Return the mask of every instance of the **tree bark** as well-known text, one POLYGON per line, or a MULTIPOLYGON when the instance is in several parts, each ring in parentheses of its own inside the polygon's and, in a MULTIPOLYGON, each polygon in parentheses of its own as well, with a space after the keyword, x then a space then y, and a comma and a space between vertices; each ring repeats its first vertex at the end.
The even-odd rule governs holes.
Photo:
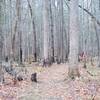
POLYGON ((52 61, 53 63, 54 61, 54 30, 53 29, 54 25, 53 21, 53 17, 52 4, 52 0, 49 1, 50 11, 50 52, 51 50, 50 54, 50 58, 52 61))
POLYGON ((49 5, 49 1, 47 0, 43 0, 43 34, 44 38, 43 39, 44 43, 42 44, 44 44, 43 48, 44 46, 43 51, 43 56, 44 60, 47 60, 48 58, 48 52, 49 44, 48 46, 49 42, 49 36, 48 38, 50 30, 49 27, 49 7, 48 9, 49 5))
POLYGON ((33 11, 30 3, 29 0, 27 0, 29 9, 30 11, 31 18, 32 22, 33 34, 34 41, 33 44, 33 50, 34 48, 33 53, 35 61, 37 61, 37 57, 36 46, 36 31, 35 24, 33 16, 33 11))
POLYGON ((70 3, 70 46, 69 61, 69 70, 68 74, 70 78, 74 78, 78 76, 79 77, 80 76, 78 68, 78 54, 79 40, 79 20, 78 16, 79 14, 78 9, 79 11, 78 6, 78 0, 71 0, 70 3))
POLYGON ((17 29, 18 39, 18 44, 19 42, 18 47, 18 52, 19 60, 19 64, 22 64, 22 37, 21 24, 21 1, 19 0, 16 1, 16 5, 17 17, 17 27, 18 31, 17 29))
MULTIPOLYGON (((4 81, 4 76, 2 64, 2 56, 3 44, 3 39, 2 28, 2 24, 0 23, 0 83, 3 83, 4 81)), ((3 18, 1 11, 2 13, 2 6, 1 8, 2 0, 0 3, 0 14, 1 12, 0 17, 0 22, 3 22, 2 21, 2 16, 3 18)))

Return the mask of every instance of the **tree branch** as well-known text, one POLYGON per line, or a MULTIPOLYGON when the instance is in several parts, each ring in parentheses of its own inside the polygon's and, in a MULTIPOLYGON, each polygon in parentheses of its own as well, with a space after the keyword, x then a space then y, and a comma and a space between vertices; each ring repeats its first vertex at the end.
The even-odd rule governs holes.
POLYGON ((29 8, 31 16, 31 19, 33 17, 32 8, 30 3, 29 0, 27 0, 27 1, 29 8))
MULTIPOLYGON (((83 11, 84 11, 89 15, 90 15, 92 19, 94 19, 96 23, 100 26, 100 21, 90 12, 86 9, 84 8, 80 5, 79 4, 79 8, 83 9, 83 11)), ((67 4, 66 0, 64 0, 66 5, 68 8, 69 10, 70 8, 68 4, 67 4)))
POLYGON ((100 21, 98 20, 97 19, 93 14, 86 9, 84 8, 80 5, 79 4, 79 8, 83 9, 86 13, 87 11, 87 15, 88 13, 92 18, 93 19, 96 21, 99 26, 100 26, 100 21))

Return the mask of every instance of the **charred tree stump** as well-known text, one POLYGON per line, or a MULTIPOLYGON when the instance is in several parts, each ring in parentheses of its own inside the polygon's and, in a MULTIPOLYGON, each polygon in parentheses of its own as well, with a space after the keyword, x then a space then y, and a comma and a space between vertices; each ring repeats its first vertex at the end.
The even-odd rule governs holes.
POLYGON ((33 73, 32 75, 31 73, 31 81, 33 82, 37 82, 37 73, 33 73))

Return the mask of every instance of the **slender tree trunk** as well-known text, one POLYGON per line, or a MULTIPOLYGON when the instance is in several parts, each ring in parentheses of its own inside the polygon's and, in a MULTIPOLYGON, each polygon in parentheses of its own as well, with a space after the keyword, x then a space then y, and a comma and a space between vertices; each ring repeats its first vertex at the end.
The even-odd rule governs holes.
POLYGON ((32 22, 33 34, 34 41, 33 44, 33 53, 35 61, 37 61, 37 57, 36 46, 36 29, 34 20, 33 15, 33 11, 30 3, 29 0, 27 0, 30 12, 32 22))
MULTIPOLYGON (((12 38, 12 42, 11 40, 12 44, 11 53, 12 61, 13 61, 17 58, 15 57, 16 53, 16 45, 15 47, 17 33, 18 31, 18 37, 19 35, 18 39, 19 37, 19 46, 18 50, 19 54, 19 60, 20 60, 21 56, 20 57, 21 52, 20 54, 21 48, 21 36, 20 38, 21 34, 20 32, 19 34, 20 28, 19 30, 20 26, 19 27, 20 23, 20 15, 19 17, 20 13, 19 14, 20 10, 20 0, 16 0, 16 11, 15 22, 13 26, 14 26, 12 32, 13 30, 12 38)), ((19 61, 19 62, 20 62, 20 61, 19 61)))
POLYGON ((53 63, 54 61, 54 33, 53 26, 54 28, 53 18, 52 5, 52 0, 49 1, 50 11, 50 38, 51 36, 50 41, 50 45, 51 53, 50 58, 52 61, 53 63))
POLYGON ((53 10, 54 8, 53 13, 53 25, 54 23, 53 28, 54 34, 53 32, 54 38, 54 60, 56 61, 58 58, 58 42, 57 37, 58 39, 57 32, 57 9, 55 5, 55 0, 53 0, 53 10))
POLYGON ((21 65, 22 61, 22 37, 21 24, 21 2, 22 1, 18 0, 16 2, 17 15, 17 19, 18 23, 17 22, 17 27, 18 31, 17 29, 18 35, 18 42, 19 44, 18 47, 19 45, 18 50, 19 62, 21 65))
POLYGON ((60 21, 60 40, 59 40, 61 44, 60 45, 60 50, 61 48, 60 52, 60 56, 61 62, 64 62, 64 36, 63 38, 64 34, 64 22, 63 9, 63 0, 60 0, 59 3, 59 7, 60 19, 59 17, 60 21))
POLYGON ((98 56, 98 60, 99 64, 98 62, 98 67, 100 67, 100 43, 99 45, 100 42, 98 33, 97 28, 97 26, 95 25, 97 25, 94 19, 93 22, 96 35, 97 41, 97 42, 98 54, 97 52, 98 56))
POLYGON ((71 0, 70 3, 70 47, 69 62, 69 70, 68 74, 70 78, 74 78, 78 76, 79 77, 80 76, 78 68, 78 53, 79 43, 78 45, 79 41, 79 21, 78 14, 79 16, 78 9, 78 0, 71 0))
MULTIPOLYGON (((0 23, 0 83, 3 83, 4 81, 4 76, 2 64, 2 56, 3 44, 3 39, 2 28, 2 24, 0 23)), ((3 22, 2 21, 2 16, 3 18, 1 11, 2 13, 1 9, 2 11, 1 3, 2 5, 2 0, 0 3, 0 22, 3 22)))

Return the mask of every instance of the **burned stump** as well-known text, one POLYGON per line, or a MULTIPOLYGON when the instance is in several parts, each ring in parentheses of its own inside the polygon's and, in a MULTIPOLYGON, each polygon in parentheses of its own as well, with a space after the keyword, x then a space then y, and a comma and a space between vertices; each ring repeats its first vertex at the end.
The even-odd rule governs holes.
POLYGON ((33 82, 37 82, 37 73, 33 73, 32 75, 31 73, 31 81, 33 82))

